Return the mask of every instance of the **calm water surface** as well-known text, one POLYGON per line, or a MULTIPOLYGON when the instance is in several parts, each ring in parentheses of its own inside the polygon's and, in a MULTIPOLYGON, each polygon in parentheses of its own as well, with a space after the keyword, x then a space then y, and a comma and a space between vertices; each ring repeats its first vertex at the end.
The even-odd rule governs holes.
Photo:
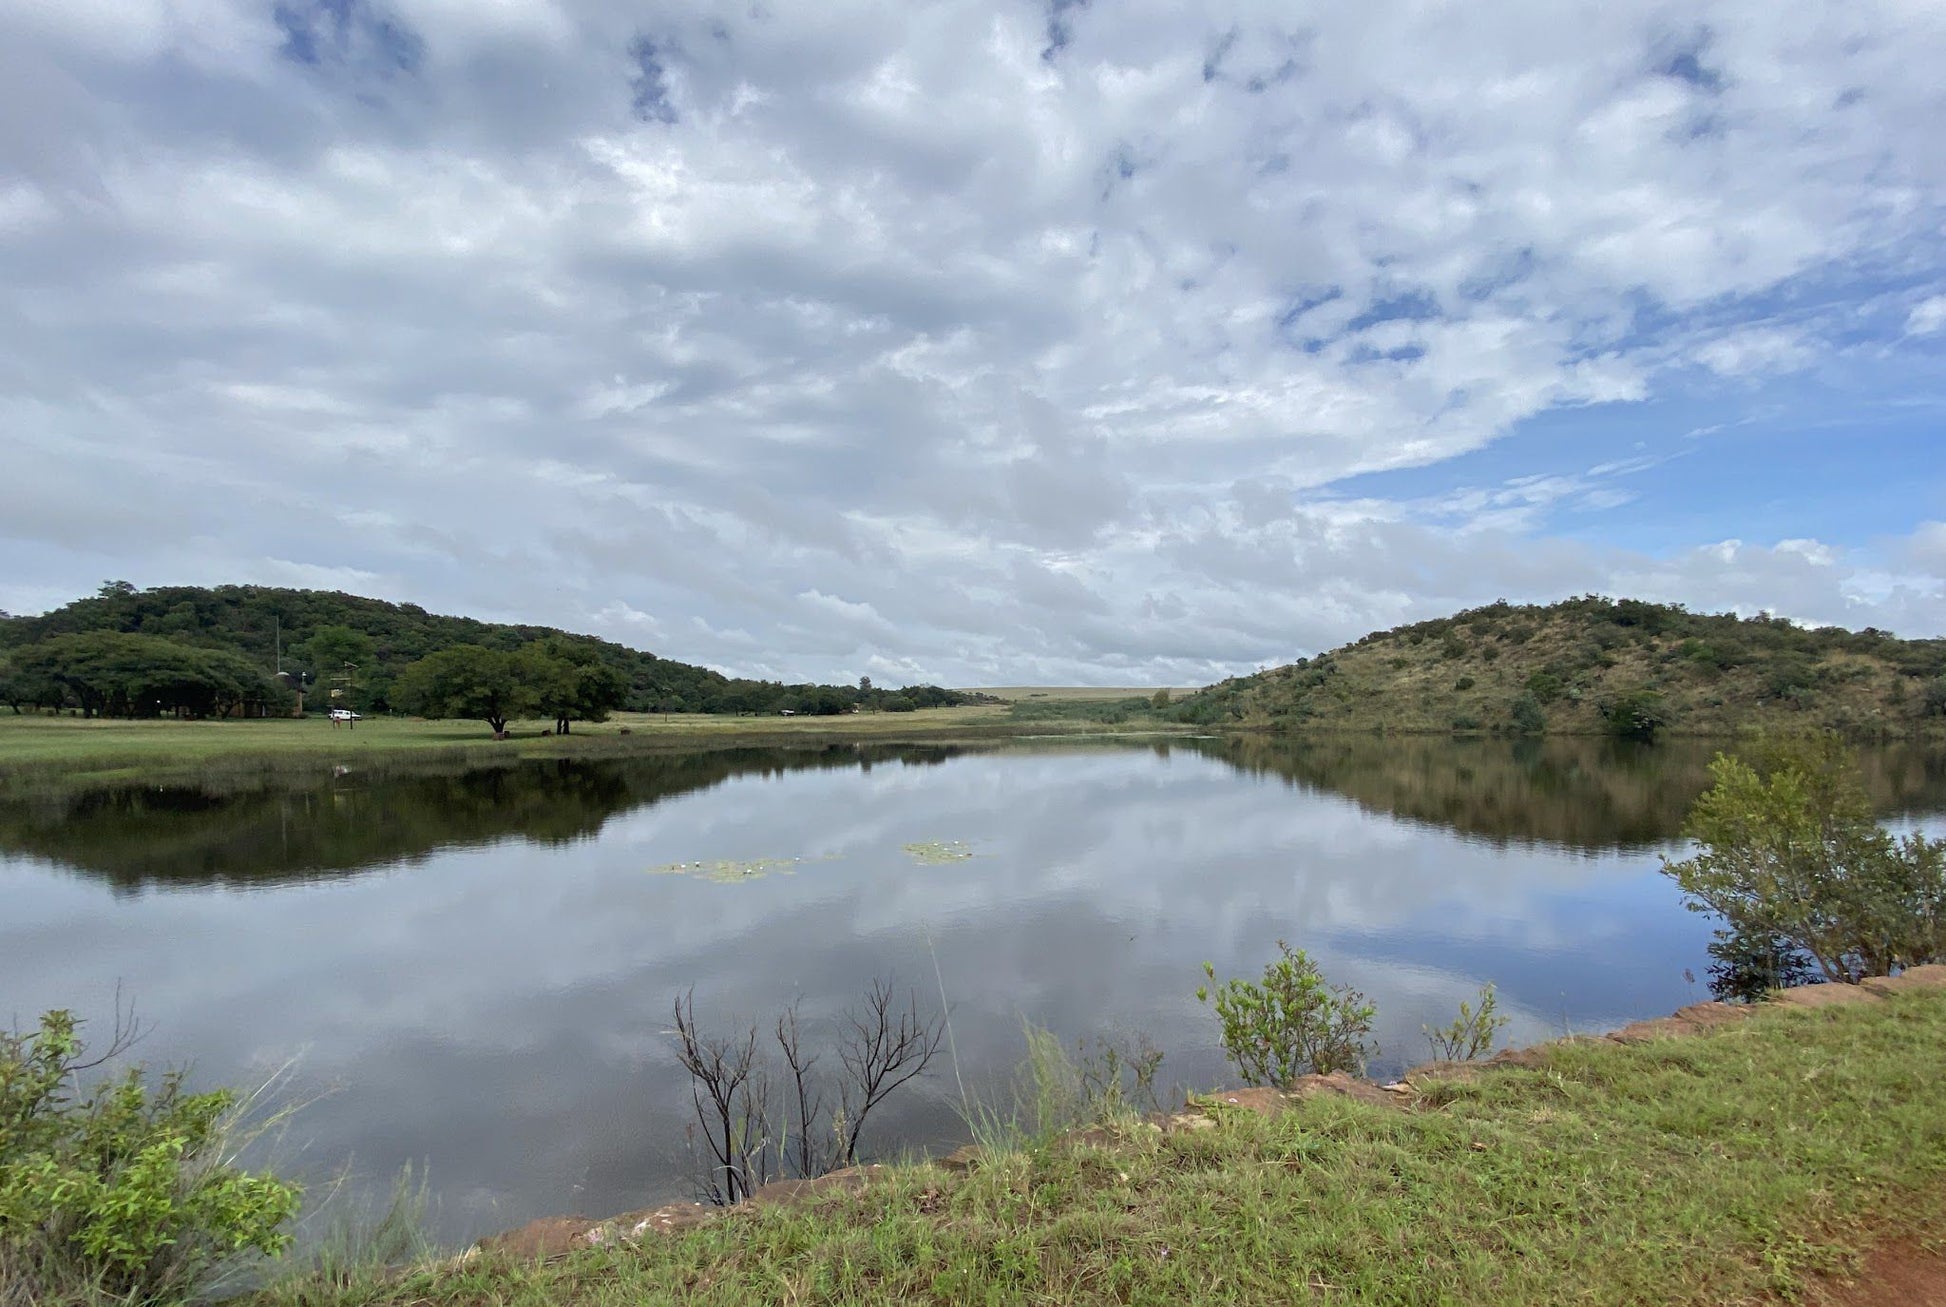
MULTIPOLYGON (((1205 959, 1222 974, 1255 974, 1285 938, 1378 1004, 1381 1072, 1424 1059, 1423 1023, 1441 1023, 1486 980, 1498 983, 1513 1043, 1615 1025, 1702 998, 1709 924, 1684 910, 1656 867, 1705 777, 1702 745, 1633 752, 1597 742, 1251 741, 1167 745, 739 751, 605 763, 532 763, 457 776, 340 777, 316 789, 230 793, 145 789, 0 802, 0 1013, 24 1021, 56 1005, 105 1021, 119 984, 155 1028, 140 1052, 153 1063, 193 1062, 198 1083, 251 1083, 289 1065, 289 1095, 316 1098, 287 1140, 286 1168, 318 1178, 351 1164, 355 1192, 380 1192, 407 1161, 429 1168, 440 1234, 457 1240, 559 1211, 605 1214, 690 1195, 686 1088, 666 1035, 672 997, 691 987, 705 1025, 764 1018, 795 999, 813 1023, 836 1012, 876 976, 893 975, 935 1007, 944 988, 967 1090, 992 1095, 1020 1054, 1023 1018, 1068 1036, 1144 1032, 1167 1052, 1163 1079, 1201 1087, 1226 1078, 1212 1018, 1192 997, 1205 959), (962 841, 973 857, 930 864, 906 845, 962 841)), ((957 1085, 944 1064, 873 1123, 881 1149, 949 1147, 960 1139, 957 1085)), ((1867 755, 1871 787, 1885 812, 1923 823, 1946 810, 1946 757, 1894 748, 1867 755)))

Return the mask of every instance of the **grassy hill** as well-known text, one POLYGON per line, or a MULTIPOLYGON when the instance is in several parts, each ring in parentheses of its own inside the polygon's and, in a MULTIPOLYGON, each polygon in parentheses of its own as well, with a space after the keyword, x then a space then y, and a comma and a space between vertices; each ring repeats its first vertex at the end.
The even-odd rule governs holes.
POLYGON ((1674 606, 1588 596, 1543 607, 1500 603, 1367 636, 1353 644, 1251 676, 1226 680, 1179 701, 1174 714, 1197 724, 1412 732, 1601 733, 1647 737, 1658 733, 1727 734, 1751 726, 1817 726, 1893 737, 1946 729, 1946 640, 1904 640, 1876 630, 1808 629, 1779 618, 1699 614, 1674 606))
POLYGON ((927 686, 891 691, 848 686, 791 685, 737 678, 593 637, 538 626, 503 624, 429 613, 421 607, 333 592, 251 586, 137 588, 112 582, 98 593, 39 616, 0 617, 0 654, 57 636, 109 632, 149 636, 241 654, 265 674, 281 668, 309 673, 328 684, 341 667, 343 650, 356 650, 353 701, 361 708, 384 709, 391 683, 404 666, 438 650, 464 644, 509 651, 551 638, 589 649, 621 675, 628 687, 627 709, 646 712, 843 712, 855 705, 892 708, 943 706, 967 701, 969 697, 927 686))

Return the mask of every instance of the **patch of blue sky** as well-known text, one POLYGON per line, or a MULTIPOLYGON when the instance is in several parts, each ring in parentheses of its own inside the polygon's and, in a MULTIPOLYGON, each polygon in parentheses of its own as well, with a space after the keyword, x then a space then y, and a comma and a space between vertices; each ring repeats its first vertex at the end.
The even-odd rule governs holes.
POLYGON ((399 21, 384 15, 362 0, 278 0, 271 15, 283 38, 279 53, 288 60, 314 69, 337 64, 385 76, 397 73, 413 74, 420 70, 426 54, 423 37, 399 21))
POLYGON ((1732 537, 1765 545, 1782 539, 1813 538, 1841 547, 1863 547, 1946 517, 1946 362, 1934 357, 1929 367, 1905 351, 1870 368, 1846 368, 1842 386, 1814 375, 1701 389, 1639 403, 1558 408, 1536 415, 1483 448, 1435 464, 1349 478, 1330 486, 1332 496, 1429 503, 1465 491, 1493 491, 1530 477, 1580 480, 1586 488, 1537 508, 1535 529, 1551 536, 1661 556, 1732 537))

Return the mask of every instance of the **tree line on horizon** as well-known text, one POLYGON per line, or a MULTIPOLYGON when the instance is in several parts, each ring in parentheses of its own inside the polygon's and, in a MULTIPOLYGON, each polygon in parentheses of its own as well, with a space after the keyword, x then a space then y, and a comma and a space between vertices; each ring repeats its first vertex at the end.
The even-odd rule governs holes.
POLYGON ((294 711, 301 695, 307 709, 341 707, 363 713, 475 718, 502 732, 508 719, 543 714, 562 732, 575 720, 598 720, 609 711, 832 715, 856 710, 901 711, 971 702, 974 697, 928 684, 883 690, 863 676, 856 685, 790 684, 733 677, 593 637, 547 628, 429 614, 424 608, 339 593, 250 586, 150 588, 112 580, 91 596, 38 616, 0 616, 0 700, 15 711, 48 710, 117 717, 283 715, 294 711))

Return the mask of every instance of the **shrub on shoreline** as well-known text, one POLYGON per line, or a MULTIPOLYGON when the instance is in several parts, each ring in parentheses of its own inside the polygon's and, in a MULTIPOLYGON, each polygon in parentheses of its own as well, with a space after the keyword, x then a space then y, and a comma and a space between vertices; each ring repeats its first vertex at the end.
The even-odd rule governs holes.
POLYGON ((180 1070, 152 1079, 139 1064, 84 1089, 82 1077, 127 1048, 126 1031, 119 1031, 104 1054, 90 1058, 69 1011, 46 1012, 34 1031, 0 1033, 0 1307, 109 1301, 128 1304, 181 1301, 198 1293, 227 1262, 252 1252, 278 1256, 291 1242, 285 1227, 299 1207, 299 1188, 274 1176, 242 1170, 233 1154, 236 1096, 227 1090, 187 1093, 180 1070))

